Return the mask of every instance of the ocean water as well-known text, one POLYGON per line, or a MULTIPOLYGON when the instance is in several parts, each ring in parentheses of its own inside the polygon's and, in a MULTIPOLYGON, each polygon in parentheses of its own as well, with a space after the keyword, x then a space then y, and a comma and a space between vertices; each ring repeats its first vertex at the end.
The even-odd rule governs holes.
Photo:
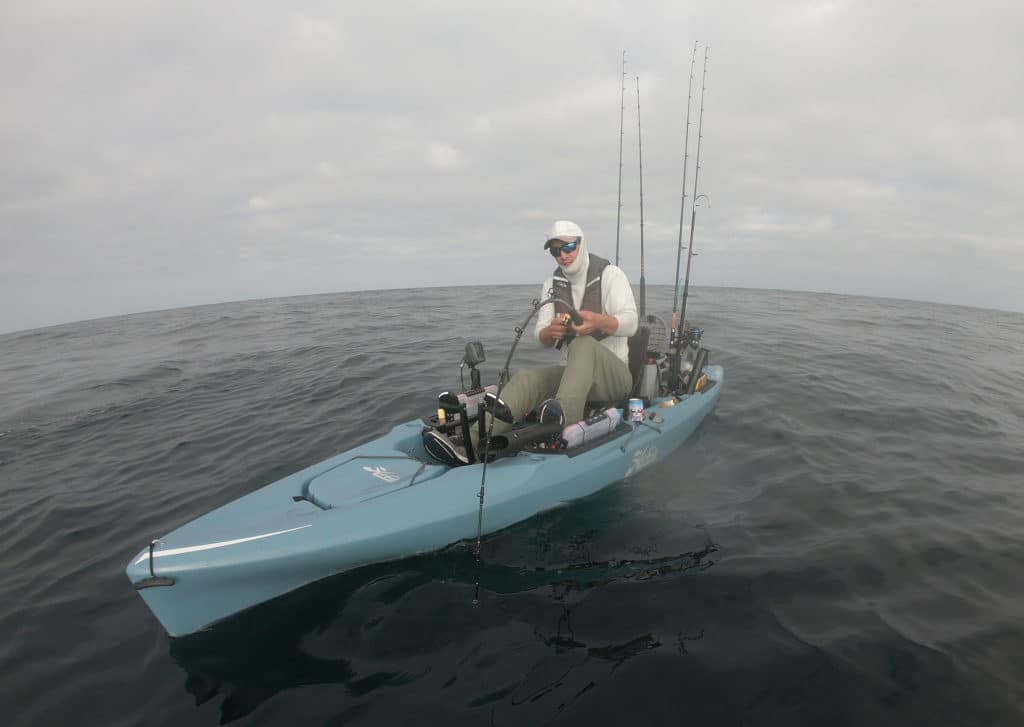
MULTIPOLYGON (((1024 315, 904 301, 790 292, 696 288, 688 308, 727 379, 718 407, 691 439, 657 466, 566 508, 540 515, 485 540, 481 605, 471 605, 475 571, 466 546, 342 574, 277 599, 194 636, 170 640, 125 578, 124 565, 148 540, 286 474, 386 432, 392 424, 430 411, 438 391, 458 384, 458 363, 466 340, 481 339, 488 353, 484 379, 493 379, 536 290, 531 286, 366 292, 246 302, 110 318, 0 336, 0 714, 12 725, 338 725, 359 724, 516 725, 553 724, 1020 725, 1024 711, 1024 315)), ((548 363, 550 354, 525 340, 512 367, 548 363)), ((653 288, 648 308, 664 314, 671 306, 671 289, 653 288)))

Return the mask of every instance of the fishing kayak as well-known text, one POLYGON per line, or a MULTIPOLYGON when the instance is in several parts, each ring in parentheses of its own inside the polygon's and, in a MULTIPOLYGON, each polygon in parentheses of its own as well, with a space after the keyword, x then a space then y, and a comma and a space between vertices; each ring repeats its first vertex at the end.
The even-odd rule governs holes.
MULTIPOLYGON (((200 517, 157 539, 131 559, 125 571, 138 592, 171 637, 198 631, 236 613, 326 577, 366 565, 432 552, 477 536, 482 463, 451 467, 439 464, 423 450, 423 419, 396 425, 389 433, 279 480, 200 517)), ((582 448, 545 451, 525 449, 487 463, 482 534, 494 533, 535 515, 589 495, 646 469, 680 446, 714 408, 725 380, 722 366, 708 365, 703 370, 709 380, 701 392, 652 399, 642 422, 621 421, 612 432, 582 448)))

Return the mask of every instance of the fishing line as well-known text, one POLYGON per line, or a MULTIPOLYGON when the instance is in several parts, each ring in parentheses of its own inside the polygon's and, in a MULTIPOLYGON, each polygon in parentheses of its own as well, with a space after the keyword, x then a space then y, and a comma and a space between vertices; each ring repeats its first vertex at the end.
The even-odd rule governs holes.
MULTIPOLYGON (((472 605, 478 605, 479 598, 482 540, 482 522, 485 494, 485 486, 491 441, 495 417, 492 411, 488 426, 482 456, 481 484, 478 494, 479 503, 477 536, 474 550, 476 570, 472 605)), ((532 310, 522 324, 515 328, 515 337, 506 359, 504 366, 499 374, 499 379, 495 399, 499 402, 502 391, 510 378, 510 364, 515 351, 530 321, 544 305, 556 302, 553 289, 545 300, 534 299, 532 303, 532 310)), ((481 406, 481 416, 485 415, 481 406)))

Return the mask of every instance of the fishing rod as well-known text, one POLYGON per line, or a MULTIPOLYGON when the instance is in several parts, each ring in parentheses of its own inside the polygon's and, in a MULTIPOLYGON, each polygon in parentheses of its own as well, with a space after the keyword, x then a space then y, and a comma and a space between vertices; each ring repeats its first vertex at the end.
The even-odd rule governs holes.
POLYGON ((698 42, 695 40, 691 58, 691 64, 688 91, 688 97, 684 141, 684 161, 682 177, 682 192, 675 277, 674 292, 674 299, 672 311, 672 330, 675 330, 677 323, 679 296, 679 286, 681 255, 683 248, 683 228, 685 211, 686 191, 686 182, 688 162, 688 132, 691 124, 690 120, 692 96, 693 75, 698 42))
POLYGON ((622 204, 621 199, 622 195, 623 143, 624 129, 623 125, 624 121, 624 106, 625 78, 626 50, 622 51, 622 88, 620 98, 620 134, 619 157, 618 188, 617 218, 616 231, 616 244, 615 263, 617 267, 620 259, 620 225, 622 204))
MULTIPOLYGON (((698 135, 694 182, 694 196, 691 211, 690 229, 685 280, 682 293, 682 305, 680 313, 674 324, 672 335, 673 346, 670 364, 670 380, 673 386, 681 386, 683 349, 691 343, 690 331, 685 332, 686 338, 684 338, 685 315, 692 261, 694 255, 693 246, 695 223, 695 213, 698 199, 702 197, 707 199, 707 195, 697 194, 699 178, 701 141, 703 137, 702 126, 704 107, 704 96, 706 88, 706 74, 709 49, 706 45, 702 74, 702 80, 698 129, 698 135)), ((678 276, 677 278, 677 294, 678 292, 678 276)))
POLYGON ((637 75, 636 80, 637 102, 638 148, 639 165, 640 219, 640 281, 639 286, 640 296, 639 315, 642 320, 645 315, 645 311, 646 289, 644 271, 644 218, 643 193, 642 148, 640 110, 640 101, 639 78, 637 75))
MULTIPOLYGON (((693 253, 693 242, 697 201, 698 196, 702 196, 707 199, 706 195, 698 195, 694 197, 692 207, 686 273, 682 297, 681 310, 676 329, 676 338, 678 343, 683 333, 682 329, 684 324, 690 274, 693 253)), ((702 132, 702 124, 704 109, 704 97, 706 86, 706 74, 709 49, 706 45, 702 74, 702 79, 697 148, 695 166, 694 193, 698 190, 699 173, 701 168, 700 161, 701 142, 703 137, 702 132)))
MULTIPOLYGON (((474 551, 476 567, 476 574, 473 599, 473 605, 477 605, 479 601, 480 574, 482 541, 482 522, 485 494, 485 484, 493 429, 495 418, 493 411, 491 415, 485 438, 484 448, 481 458, 482 464, 481 483, 478 495, 479 502, 477 535, 474 551)), ((495 403, 500 402, 500 396, 505 386, 511 378, 509 369, 513 355, 530 321, 544 305, 551 304, 557 302, 552 289, 544 300, 534 299, 532 303, 532 310, 520 326, 515 327, 515 338, 507 356, 504 365, 499 374, 498 386, 495 395, 495 403)), ((482 410, 479 416, 483 416, 482 410)))

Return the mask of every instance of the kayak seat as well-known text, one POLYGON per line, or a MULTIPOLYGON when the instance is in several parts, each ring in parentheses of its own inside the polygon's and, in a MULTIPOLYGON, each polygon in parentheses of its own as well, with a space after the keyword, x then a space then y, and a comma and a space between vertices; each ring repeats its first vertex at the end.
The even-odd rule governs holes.
POLYGON ((632 378, 632 387, 629 396, 634 398, 640 389, 644 368, 647 362, 650 333, 650 328, 644 323, 640 323, 635 334, 627 339, 629 352, 628 357, 629 370, 632 378))

